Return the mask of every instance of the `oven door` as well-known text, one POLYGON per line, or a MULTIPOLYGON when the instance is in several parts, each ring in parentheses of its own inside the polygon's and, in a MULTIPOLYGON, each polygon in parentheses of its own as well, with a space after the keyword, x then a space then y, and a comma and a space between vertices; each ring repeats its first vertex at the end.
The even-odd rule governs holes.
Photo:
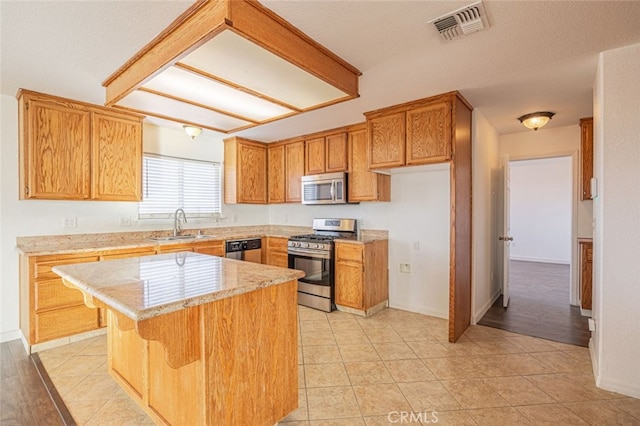
POLYGON ((295 269, 303 271, 306 275, 298 280, 298 290, 302 292, 327 298, 333 298, 333 263, 328 255, 326 258, 311 254, 293 253, 289 252, 288 256, 289 268, 295 269))

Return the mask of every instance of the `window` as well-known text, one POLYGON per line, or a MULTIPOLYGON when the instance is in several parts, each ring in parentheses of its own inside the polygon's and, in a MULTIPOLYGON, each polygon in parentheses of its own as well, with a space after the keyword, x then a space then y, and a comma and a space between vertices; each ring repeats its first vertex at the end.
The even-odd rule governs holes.
POLYGON ((139 218, 171 218, 177 208, 183 208, 188 217, 217 217, 221 212, 221 163, 193 160, 150 154, 143 154, 143 201, 139 203, 139 218))

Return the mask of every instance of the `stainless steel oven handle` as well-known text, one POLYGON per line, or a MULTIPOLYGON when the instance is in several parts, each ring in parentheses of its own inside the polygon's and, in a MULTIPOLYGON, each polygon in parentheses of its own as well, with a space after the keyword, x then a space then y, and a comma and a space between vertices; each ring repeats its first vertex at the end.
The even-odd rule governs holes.
POLYGON ((319 258, 324 259, 329 259, 331 258, 331 254, 330 252, 322 251, 306 250, 298 248, 297 247, 294 251, 289 249, 288 254, 291 255, 303 255, 311 257, 319 258))

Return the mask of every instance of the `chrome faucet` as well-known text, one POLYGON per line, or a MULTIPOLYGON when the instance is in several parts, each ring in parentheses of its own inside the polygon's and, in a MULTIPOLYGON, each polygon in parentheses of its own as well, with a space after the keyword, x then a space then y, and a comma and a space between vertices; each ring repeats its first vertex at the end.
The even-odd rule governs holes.
POLYGON ((178 208, 175 212, 174 217, 174 224, 173 235, 174 237, 179 236, 182 230, 182 224, 180 218, 180 213, 182 213, 182 217, 183 223, 187 223, 187 220, 186 215, 183 209, 182 208, 178 208))

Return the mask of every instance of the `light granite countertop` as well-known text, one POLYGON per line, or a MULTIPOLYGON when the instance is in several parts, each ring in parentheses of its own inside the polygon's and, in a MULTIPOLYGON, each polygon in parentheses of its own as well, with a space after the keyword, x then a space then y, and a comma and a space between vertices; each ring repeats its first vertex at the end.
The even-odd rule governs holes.
POLYGON ((136 321, 140 321, 180 310, 184 308, 207 303, 304 277, 304 272, 295 270, 188 252, 174 253, 60 266, 53 267, 53 271, 85 293, 94 297, 120 313, 136 321))
MULTIPOLYGON (((313 232, 312 228, 300 226, 272 225, 257 225, 251 226, 219 227, 215 228, 187 229, 185 233, 194 235, 201 231, 205 238, 199 238, 165 241, 154 241, 150 238, 165 237, 170 235, 172 231, 150 231, 107 233, 59 235, 45 236, 18 237, 16 247, 20 253, 30 256, 67 254, 87 252, 142 248, 146 247, 157 248, 163 246, 209 241, 254 238, 261 238, 266 236, 288 238, 294 235, 308 234, 313 232)), ((360 232, 359 238, 350 240, 342 239, 337 241, 355 243, 365 243, 388 238, 388 232, 383 230, 364 230, 360 232)))

